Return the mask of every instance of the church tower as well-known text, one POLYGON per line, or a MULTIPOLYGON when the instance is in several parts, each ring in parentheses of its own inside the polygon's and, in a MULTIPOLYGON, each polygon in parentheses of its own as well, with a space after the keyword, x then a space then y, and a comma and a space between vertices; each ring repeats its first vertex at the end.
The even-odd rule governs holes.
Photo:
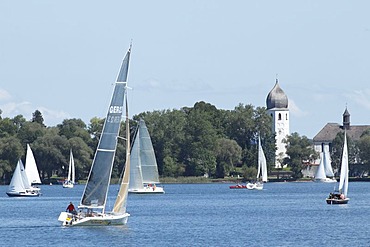
POLYGON ((268 95, 266 99, 267 111, 271 116, 273 120, 272 130, 276 135, 276 147, 277 147, 275 159, 275 168, 282 168, 281 160, 286 157, 286 144, 281 141, 286 138, 290 134, 289 129, 289 118, 288 99, 286 95, 279 85, 277 78, 275 85, 268 95))

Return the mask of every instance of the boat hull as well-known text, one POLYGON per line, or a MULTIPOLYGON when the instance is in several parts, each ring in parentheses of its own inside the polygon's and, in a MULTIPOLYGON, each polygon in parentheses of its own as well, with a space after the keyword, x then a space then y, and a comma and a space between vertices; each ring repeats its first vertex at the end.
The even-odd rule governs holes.
POLYGON ((164 194, 165 192, 163 188, 161 187, 144 187, 144 189, 129 189, 128 192, 134 194, 164 194))
POLYGON ((327 198, 326 200, 327 204, 331 204, 329 205, 336 204, 347 204, 349 200, 349 198, 340 199, 339 197, 339 199, 335 198, 327 198))
POLYGON ((34 191, 28 192, 13 192, 9 191, 11 192, 6 192, 6 194, 10 197, 35 197, 40 196, 40 193, 34 191))
POLYGON ((263 183, 248 183, 246 187, 248 188, 246 189, 253 190, 263 190, 263 183))
POLYGON ((235 185, 229 186, 230 189, 245 189, 248 187, 246 185, 242 185, 239 184, 235 185))
POLYGON ((69 213, 65 212, 61 212, 60 217, 59 215, 58 221, 61 221, 63 226, 69 226, 67 227, 78 226, 98 226, 119 225, 123 225, 127 224, 128 218, 131 215, 127 213, 121 214, 95 214, 90 216, 82 215, 76 215, 69 213))
POLYGON ((314 182, 323 183, 335 183, 338 181, 334 178, 327 178, 323 179, 318 179, 314 180, 314 182))
POLYGON ((73 188, 74 186, 74 184, 72 182, 68 181, 67 181, 63 183, 63 188, 73 188))

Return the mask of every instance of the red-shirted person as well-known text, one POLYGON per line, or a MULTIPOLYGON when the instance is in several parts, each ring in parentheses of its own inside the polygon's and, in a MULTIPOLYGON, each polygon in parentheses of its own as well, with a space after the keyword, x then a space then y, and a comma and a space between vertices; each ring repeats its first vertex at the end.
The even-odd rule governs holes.
POLYGON ((75 208, 72 202, 70 202, 70 203, 66 209, 66 211, 70 213, 75 214, 76 212, 75 208))

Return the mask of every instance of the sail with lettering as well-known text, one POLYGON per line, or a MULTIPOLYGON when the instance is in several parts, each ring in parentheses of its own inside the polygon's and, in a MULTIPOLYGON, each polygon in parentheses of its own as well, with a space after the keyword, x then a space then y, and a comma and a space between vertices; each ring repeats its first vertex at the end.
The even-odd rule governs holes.
MULTIPOLYGON (((82 225, 92 226, 93 225, 119 225, 126 224, 129 216, 127 212, 122 210, 107 212, 106 208, 108 191, 110 183, 113 164, 116 152, 117 142, 119 138, 119 133, 124 107, 125 97, 127 97, 127 81, 131 47, 130 47, 123 61, 114 86, 114 90, 105 120, 102 131, 92 164, 87 182, 78 208, 82 210, 78 215, 71 213, 62 212, 57 220, 64 222, 63 225, 71 226, 82 225)), ((125 171, 129 171, 129 167, 126 167, 125 171)), ((126 152, 129 152, 129 148, 126 148, 126 152)), ((125 164, 129 166, 129 161, 125 164)), ((129 154, 125 156, 130 157, 129 154)))

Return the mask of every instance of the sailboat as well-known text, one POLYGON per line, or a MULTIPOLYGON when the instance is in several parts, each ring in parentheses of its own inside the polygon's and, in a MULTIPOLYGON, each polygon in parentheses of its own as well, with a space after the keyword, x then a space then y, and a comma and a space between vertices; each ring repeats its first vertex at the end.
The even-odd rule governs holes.
POLYGON ((70 155, 69 166, 67 179, 65 180, 63 184, 63 188, 72 188, 74 187, 75 179, 75 171, 74 160, 72 150, 70 150, 70 155))
POLYGON ((341 165, 340 178, 338 191, 334 191, 334 193, 330 193, 328 198, 326 198, 327 205, 328 204, 347 204, 349 200, 347 196, 348 192, 348 179, 349 175, 348 156, 348 150, 347 143, 346 132, 344 132, 344 139, 343 150, 342 154, 341 165))
POLYGON ((5 193, 10 197, 32 197, 39 196, 39 192, 37 190, 33 190, 29 181, 22 162, 23 161, 19 160, 16 167, 14 172, 7 192, 5 193))
POLYGON ((30 185, 32 186, 31 188, 36 191, 40 191, 40 188, 34 185, 37 184, 41 184, 41 182, 38 170, 34 156, 31 148, 29 144, 27 144, 26 158, 25 165, 25 172, 27 175, 28 180, 30 185))
POLYGON ((130 183, 128 193, 145 194, 161 194, 165 193, 163 187, 157 185, 161 182, 159 182, 159 176, 157 164, 155 155, 149 132, 146 125, 144 120, 140 119, 132 149, 131 154, 131 166, 130 183))
POLYGON ((263 188, 263 183, 266 182, 267 182, 267 164, 266 160, 261 144, 260 135, 258 138, 258 167, 257 178, 256 182, 252 183, 249 183, 246 185, 247 189, 248 189, 253 190, 251 189, 262 190, 263 188))
POLYGON ((130 55, 131 51, 131 45, 124 58, 115 84, 113 93, 103 128, 95 154, 87 182, 79 206, 79 213, 72 213, 62 212, 57 220, 61 221, 63 226, 94 226, 117 225, 122 225, 126 224, 130 214, 126 212, 126 207, 128 191, 130 164, 130 137, 128 113, 127 88, 127 81, 130 55), (122 181, 113 208, 111 212, 107 212, 107 199, 114 159, 116 152, 117 142, 119 138, 119 133, 122 117, 124 110, 124 103, 126 103, 126 161, 122 181))
POLYGON ((328 183, 337 182, 334 176, 331 165, 330 155, 328 151, 324 150, 323 152, 320 152, 320 163, 314 177, 314 181, 317 182, 321 182, 328 183))

